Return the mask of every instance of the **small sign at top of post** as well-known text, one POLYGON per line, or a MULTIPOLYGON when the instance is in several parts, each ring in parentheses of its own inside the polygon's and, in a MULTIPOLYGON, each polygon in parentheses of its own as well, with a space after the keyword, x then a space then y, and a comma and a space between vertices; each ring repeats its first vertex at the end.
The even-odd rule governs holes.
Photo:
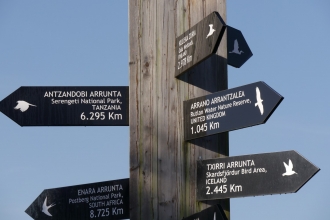
POLYGON ((237 29, 227 26, 227 64, 237 68, 240 68, 247 60, 253 56, 253 54, 248 45, 241 31, 237 29))
POLYGON ((226 28, 226 24, 225 23, 218 12, 213 12, 183 34, 176 38, 176 48, 175 46, 176 54, 175 52, 176 57, 175 76, 177 77, 194 66, 207 58, 217 51, 219 45, 226 28))

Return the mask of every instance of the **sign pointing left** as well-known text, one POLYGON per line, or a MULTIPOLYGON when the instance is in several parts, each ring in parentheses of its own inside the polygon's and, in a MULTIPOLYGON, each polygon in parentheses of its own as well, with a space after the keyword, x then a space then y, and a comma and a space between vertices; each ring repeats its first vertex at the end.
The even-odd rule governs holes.
POLYGON ((44 190, 33 203, 29 206, 25 212, 35 220, 81 220, 100 219, 104 220, 125 219, 129 218, 129 178, 124 179, 102 182, 80 185, 58 188, 44 190))
POLYGON ((129 96, 128 93, 128 86, 100 87, 95 87, 88 86, 84 87, 21 87, 8 96, 0 102, 0 111, 21 126, 129 126, 128 107, 129 96))

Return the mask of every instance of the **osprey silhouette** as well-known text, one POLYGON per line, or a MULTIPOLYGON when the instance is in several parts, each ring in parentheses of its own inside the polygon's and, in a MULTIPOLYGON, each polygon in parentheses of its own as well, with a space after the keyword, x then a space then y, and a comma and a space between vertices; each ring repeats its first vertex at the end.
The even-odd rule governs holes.
POLYGON ((29 107, 29 106, 33 106, 37 107, 38 106, 29 103, 25 101, 17 101, 17 103, 16 107, 13 108, 17 110, 18 108, 21 112, 25 112, 29 107))
POLYGON ((258 87, 256 87, 256 95, 257 103, 255 103, 255 106, 258 106, 261 114, 262 116, 264 112, 264 108, 262 102, 264 101, 261 99, 261 95, 260 91, 258 87))
POLYGON ((243 50, 239 51, 239 45, 237 39, 235 39, 234 44, 234 49, 230 52, 228 53, 232 53, 239 54, 240 56, 240 54, 245 52, 241 51, 243 50))
POLYGON ((46 197, 42 206, 42 212, 49 216, 52 216, 49 212, 48 210, 52 207, 56 205, 55 203, 51 204, 52 205, 47 206, 47 197, 46 197))
POLYGON ((210 29, 208 35, 205 37, 207 38, 213 34, 213 33, 217 30, 213 29, 213 24, 211 24, 209 25, 210 29))
POLYGON ((286 164, 284 161, 283 163, 285 167, 286 171, 286 172, 281 175, 283 176, 290 176, 294 174, 298 174, 294 171, 293 170, 293 165, 291 160, 289 158, 289 164, 286 164))

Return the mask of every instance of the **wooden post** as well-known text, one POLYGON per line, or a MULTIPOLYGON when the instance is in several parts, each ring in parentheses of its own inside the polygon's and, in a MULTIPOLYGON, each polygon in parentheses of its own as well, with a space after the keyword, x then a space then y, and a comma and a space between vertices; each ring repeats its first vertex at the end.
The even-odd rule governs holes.
POLYGON ((197 23, 213 11, 218 11, 226 22, 226 0, 129 0, 129 30, 130 104, 129 108, 130 124, 130 215, 132 220, 158 220, 181 219, 200 211, 217 202, 221 204, 229 219, 229 200, 202 202, 196 201, 196 178, 197 160, 215 158, 229 155, 228 142, 228 133, 220 134, 197 139, 187 142, 183 138, 183 101, 218 91, 227 89, 226 32, 221 42, 217 53, 188 72, 183 74, 179 79, 175 78, 175 38, 197 23))

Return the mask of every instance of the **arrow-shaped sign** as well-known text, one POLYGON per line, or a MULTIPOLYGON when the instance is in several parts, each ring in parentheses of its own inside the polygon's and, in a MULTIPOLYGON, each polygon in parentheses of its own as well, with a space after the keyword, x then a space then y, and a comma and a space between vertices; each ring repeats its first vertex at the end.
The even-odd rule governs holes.
POLYGON ((87 86, 85 87, 21 87, 8 96, 0 102, 0 111, 6 115, 18 124, 22 126, 128 126, 129 123, 128 110, 129 105, 128 86, 104 87, 93 87, 87 86))
POLYGON ((226 28, 225 23, 218 12, 213 12, 180 36, 176 38, 176 46, 175 48, 176 52, 175 54, 176 58, 175 75, 176 77, 188 70, 197 64, 204 60, 217 51, 219 45, 226 28))
POLYGON ((208 200, 230 198, 253 196, 276 194, 292 193, 296 192, 310 179, 317 173, 320 169, 311 163, 295 151, 280 152, 260 154, 203 160, 197 162, 197 200, 208 200))
POLYGON ((184 101, 184 130, 185 140, 188 140, 228 131, 239 129, 265 123, 283 99, 284 98, 275 91, 264 82, 257 82, 251 84, 231 89, 218 92, 208 95, 184 101))
POLYGON ((253 55, 241 31, 236 29, 229 26, 227 26, 227 61, 228 65, 230 65, 234 67, 239 68, 253 55))
POLYGON ((35 220, 81 220, 100 219, 104 220, 125 219, 129 219, 129 179, 118 180, 110 181, 88 184, 58 188, 44 190, 33 203, 29 206, 25 212, 35 220))
POLYGON ((227 218, 221 206, 222 205, 216 204, 218 205, 214 205, 198 213, 196 213, 188 217, 181 219, 184 220, 227 220, 227 218))

